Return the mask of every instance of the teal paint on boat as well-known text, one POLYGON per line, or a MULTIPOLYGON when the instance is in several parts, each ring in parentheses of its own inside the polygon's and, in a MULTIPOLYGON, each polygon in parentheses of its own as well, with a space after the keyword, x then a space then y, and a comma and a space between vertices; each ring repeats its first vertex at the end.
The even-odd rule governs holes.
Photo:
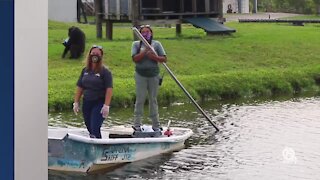
POLYGON ((61 166, 68 166, 77 168, 82 166, 84 164, 80 162, 82 161, 75 160, 65 159, 59 159, 58 161, 57 159, 57 164, 61 166))

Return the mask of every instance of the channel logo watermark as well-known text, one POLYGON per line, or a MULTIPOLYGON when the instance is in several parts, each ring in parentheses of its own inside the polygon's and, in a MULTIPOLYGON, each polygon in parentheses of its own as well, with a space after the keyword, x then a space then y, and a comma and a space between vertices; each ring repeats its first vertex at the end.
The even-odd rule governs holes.
POLYGON ((294 149, 289 147, 285 147, 282 151, 283 161, 283 163, 290 164, 296 164, 297 162, 297 160, 294 149))

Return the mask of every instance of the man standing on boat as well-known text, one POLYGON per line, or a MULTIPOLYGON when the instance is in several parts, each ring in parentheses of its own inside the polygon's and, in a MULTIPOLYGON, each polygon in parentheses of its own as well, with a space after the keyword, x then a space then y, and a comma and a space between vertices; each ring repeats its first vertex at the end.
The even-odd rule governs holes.
POLYGON ((152 121, 152 127, 154 131, 160 131, 160 127, 158 109, 157 97, 160 79, 159 72, 160 72, 158 63, 167 62, 166 54, 160 42, 153 39, 153 31, 149 25, 144 25, 140 27, 140 32, 142 35, 154 49, 157 54, 153 53, 153 51, 144 45, 142 41, 134 41, 132 44, 132 50, 131 52, 132 58, 135 63, 135 73, 136 95, 136 99, 134 113, 134 127, 135 131, 141 131, 141 122, 143 115, 143 109, 147 94, 148 94, 149 104, 149 116, 152 121))

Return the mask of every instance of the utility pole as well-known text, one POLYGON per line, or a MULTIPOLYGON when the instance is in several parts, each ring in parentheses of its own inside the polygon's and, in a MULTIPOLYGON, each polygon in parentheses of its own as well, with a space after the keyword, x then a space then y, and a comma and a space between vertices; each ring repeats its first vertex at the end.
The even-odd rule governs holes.
POLYGON ((252 13, 257 13, 258 12, 257 7, 257 0, 253 0, 253 9, 252 13))

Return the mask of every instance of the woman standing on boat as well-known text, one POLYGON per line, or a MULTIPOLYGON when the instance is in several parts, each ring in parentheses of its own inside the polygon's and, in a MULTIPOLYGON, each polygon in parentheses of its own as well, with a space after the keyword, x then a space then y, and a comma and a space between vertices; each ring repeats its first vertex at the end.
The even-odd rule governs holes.
POLYGON ((86 60, 86 67, 83 69, 77 82, 77 86, 76 91, 74 98, 73 109, 76 116, 80 109, 79 104, 81 96, 83 95, 83 103, 82 108, 85 124, 92 138, 101 138, 101 134, 100 129, 104 119, 108 117, 110 104, 112 95, 112 89, 113 85, 112 80, 112 75, 110 71, 103 65, 103 50, 101 46, 94 45, 90 50, 86 60))
POLYGON ((144 25, 140 27, 140 32, 142 35, 154 49, 157 54, 154 54, 152 50, 147 48, 141 41, 134 41, 132 44, 132 53, 131 51, 132 58, 135 63, 135 73, 136 95, 136 99, 134 113, 134 129, 137 131, 141 131, 141 120, 143 116, 143 109, 147 94, 148 94, 149 104, 149 116, 152 120, 152 127, 154 131, 160 131, 160 127, 158 109, 157 97, 159 85, 160 78, 159 73, 159 67, 158 63, 166 62, 166 54, 160 42, 153 40, 153 31, 149 25, 144 25))

